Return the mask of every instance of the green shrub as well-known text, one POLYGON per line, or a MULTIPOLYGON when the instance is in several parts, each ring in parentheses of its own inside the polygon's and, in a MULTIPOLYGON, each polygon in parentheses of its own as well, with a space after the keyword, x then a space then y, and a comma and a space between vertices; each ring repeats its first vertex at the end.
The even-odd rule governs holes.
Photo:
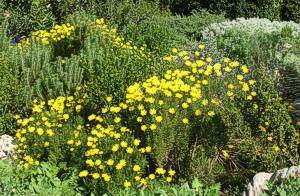
POLYGON ((84 77, 87 82, 88 88, 88 93, 91 97, 92 103, 99 107, 103 103, 105 96, 112 95, 115 99, 115 101, 122 100, 125 94, 126 87, 136 81, 138 81, 154 72, 154 70, 159 70, 161 67, 154 67, 152 58, 146 46, 139 46, 130 40, 126 40, 126 37, 122 33, 118 34, 115 29, 112 28, 101 22, 101 23, 92 28, 87 32, 85 41, 81 56, 82 60, 82 66, 84 69, 84 77))
POLYGON ((283 196, 286 195, 292 196, 296 196, 299 194, 300 190, 300 179, 298 178, 292 178, 292 177, 282 181, 278 180, 274 182, 268 184, 268 190, 263 193, 262 196, 275 195, 283 196))
POLYGON ((283 18, 285 20, 292 20, 298 23, 300 22, 300 2, 296 0, 285 0, 282 12, 283 18))
POLYGON ((144 21, 137 24, 133 23, 128 24, 125 31, 131 38, 142 44, 146 44, 151 51, 160 56, 164 55, 174 47, 184 47, 191 44, 194 40, 199 40, 201 37, 201 31, 208 25, 213 23, 225 21, 224 15, 215 15, 203 10, 197 12, 193 12, 193 14, 189 16, 155 16, 144 19, 144 21))
POLYGON ((72 175, 68 179, 64 180, 60 180, 57 175, 59 170, 57 167, 48 163, 42 163, 40 167, 35 170, 29 170, 25 171, 16 165, 12 162, 7 160, 0 160, 0 172, 1 176, 0 183, 0 193, 6 195, 30 195, 34 194, 41 195, 53 195, 51 194, 60 195, 77 195, 75 190, 76 186, 76 176, 72 175))
MULTIPOLYGON (((253 100, 256 104, 256 109, 248 106, 239 104, 236 106, 232 105, 230 111, 224 114, 228 120, 224 121, 230 126, 232 131, 238 131, 239 123, 244 126, 243 130, 251 130, 255 129, 260 130, 254 134, 262 139, 249 141, 247 150, 243 147, 242 154, 238 156, 244 160, 241 162, 247 162, 246 168, 251 167, 256 170, 270 170, 288 165, 297 164, 299 157, 292 154, 298 151, 296 146, 299 145, 297 131, 293 125, 291 117, 281 97, 286 90, 280 91, 279 87, 280 75, 278 75, 278 70, 286 69, 295 71, 298 65, 294 60, 289 66, 286 62, 286 53, 292 53, 297 56, 298 52, 294 52, 298 46, 295 42, 298 36, 292 36, 292 32, 290 28, 284 28, 279 32, 271 32, 271 33, 260 31, 256 33, 246 32, 242 29, 227 30, 224 34, 212 39, 210 43, 216 43, 214 50, 241 60, 248 64, 253 72, 253 76, 257 82, 257 86, 256 91, 258 96, 253 100), (274 157, 273 152, 260 148, 268 146, 284 156, 284 158, 274 157), (288 49, 283 46, 288 43, 294 43, 288 49), (249 150, 251 145, 257 152, 249 150), (235 119, 235 122, 230 122, 230 119, 235 119), (246 153, 250 157, 243 157, 246 153)), ((239 174, 247 175, 244 171, 239 174)), ((248 138, 249 136, 244 135, 243 138, 248 138)), ((248 176, 251 174, 251 170, 249 170, 248 176)), ((285 88, 294 88, 289 86, 285 88)))
POLYGON ((24 104, 24 102, 21 97, 20 95, 20 91, 22 91, 22 87, 19 83, 17 78, 19 71, 15 69, 12 65, 6 58, 2 56, 4 54, 0 54, 0 68, 1 66, 0 75, 0 90, 1 88, 0 95, 0 135, 14 132, 14 124, 13 113, 18 112, 19 112, 23 109, 20 106, 24 104))
POLYGON ((175 195, 179 195, 194 196, 199 195, 216 196, 220 195, 220 184, 214 184, 210 186, 205 186, 196 179, 192 181, 191 186, 187 183, 184 184, 180 186, 181 185, 170 185, 156 184, 152 185, 146 189, 144 190, 137 191, 133 190, 118 190, 114 192, 115 194, 120 195, 131 195, 135 196, 140 195, 156 195, 160 196, 175 195))
POLYGON ((55 20, 55 18, 51 12, 48 0, 33 0, 35 1, 30 1, 21 3, 17 3, 11 2, 13 3, 8 5, 7 9, 10 13, 9 20, 9 33, 14 36, 27 35, 32 31, 37 30, 42 28, 46 28, 51 26, 55 20))
POLYGON ((283 5, 283 0, 258 0, 257 6, 258 10, 258 16, 262 18, 267 18, 271 20, 280 20, 281 18, 281 14, 282 8, 284 4, 283 5))
POLYGON ((173 13, 189 15, 193 10, 207 9, 214 13, 224 13, 227 17, 232 18, 243 17, 247 18, 254 17, 258 17, 267 18, 271 20, 282 20, 280 19, 299 21, 299 2, 296 0, 259 0, 254 1, 248 0, 240 0, 236 1, 232 0, 206 0, 201 2, 194 0, 161 0, 162 7, 169 7, 173 13))

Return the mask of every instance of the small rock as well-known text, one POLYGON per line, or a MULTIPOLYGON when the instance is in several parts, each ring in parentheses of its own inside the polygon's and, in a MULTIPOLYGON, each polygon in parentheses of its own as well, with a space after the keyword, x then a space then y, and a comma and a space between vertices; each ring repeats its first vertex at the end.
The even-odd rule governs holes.
POLYGON ((0 138, 0 160, 8 157, 12 157, 14 153, 14 151, 13 138, 11 136, 7 135, 2 135, 0 138))

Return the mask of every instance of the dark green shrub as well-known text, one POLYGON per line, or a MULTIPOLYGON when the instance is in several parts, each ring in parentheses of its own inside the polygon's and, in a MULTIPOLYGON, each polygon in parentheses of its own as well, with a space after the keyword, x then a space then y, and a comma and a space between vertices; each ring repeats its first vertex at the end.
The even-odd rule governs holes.
POLYGON ((33 1, 25 1, 21 3, 17 3, 11 2, 13 3, 8 5, 7 9, 10 13, 9 20, 9 34, 14 36, 27 35, 32 31, 40 29, 47 28, 51 26, 55 20, 55 18, 51 11, 50 5, 48 1, 49 0, 35 0, 33 1))
POLYGON ((282 11, 283 19, 286 20, 292 20, 298 23, 300 22, 300 1, 296 0, 284 0, 284 5, 282 11))
POLYGON ((13 133, 14 131, 14 121, 13 114, 14 112, 18 112, 22 110, 22 107, 21 107, 24 103, 21 98, 20 95, 21 90, 22 92, 22 87, 19 83, 18 78, 18 73, 19 75, 18 69, 14 69, 16 68, 4 57, 3 57, 1 53, 0 58, 0 87, 1 91, 0 92, 0 135, 7 133, 13 133))
POLYGON ((267 18, 271 20, 280 20, 281 18, 281 12, 283 4, 283 0, 258 0, 257 4, 258 12, 258 16, 262 18, 267 18))
POLYGON ((125 32, 128 33, 131 38, 142 44, 146 44, 151 51, 157 54, 162 55, 169 51, 174 47, 184 47, 184 45, 188 45, 195 40, 199 40, 201 37, 201 32, 207 25, 224 21, 225 19, 223 15, 215 15, 208 12, 204 10, 196 12, 193 12, 193 14, 189 16, 155 16, 147 18, 143 22, 139 23, 131 23, 127 25, 125 32))

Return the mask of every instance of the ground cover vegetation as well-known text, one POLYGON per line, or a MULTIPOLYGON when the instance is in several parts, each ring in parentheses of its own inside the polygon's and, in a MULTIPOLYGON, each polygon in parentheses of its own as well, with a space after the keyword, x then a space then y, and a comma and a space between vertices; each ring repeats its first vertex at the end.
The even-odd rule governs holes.
MULTIPOLYGON (((155 1, 73 0, 63 1, 51 0, 15 1, 1 0, 0 5, 0 135, 7 134, 14 137, 14 154, 5 160, 0 160, 0 192, 4 194, 21 195, 35 194, 40 195, 155 195, 237 195, 241 193, 254 174, 260 171, 272 171, 293 165, 299 165, 300 128, 299 111, 294 106, 300 99, 299 83, 300 79, 300 45, 299 4, 295 1, 274 0, 266 1, 155 1)), ((277 194, 289 192, 300 184, 292 178, 286 182, 273 183, 266 194, 277 194)))

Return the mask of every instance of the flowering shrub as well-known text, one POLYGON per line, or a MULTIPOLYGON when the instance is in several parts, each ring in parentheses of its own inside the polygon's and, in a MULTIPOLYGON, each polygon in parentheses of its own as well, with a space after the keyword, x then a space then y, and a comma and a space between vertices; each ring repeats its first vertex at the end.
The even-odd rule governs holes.
POLYGON ((43 101, 39 102, 36 99, 33 103, 32 112, 34 113, 28 118, 22 118, 18 115, 16 115, 17 122, 20 128, 17 130, 16 137, 19 143, 15 146, 17 154, 13 157, 25 168, 36 165, 39 165, 40 161, 44 160, 48 160, 54 163, 57 163, 65 161, 72 161, 75 165, 79 160, 76 158, 81 154, 79 149, 79 154, 70 154, 69 152, 77 148, 81 149, 82 142, 84 141, 83 126, 82 128, 83 120, 78 114, 81 110, 84 104, 86 97, 80 98, 76 100, 72 95, 68 97, 59 97, 55 99, 51 99, 47 103, 43 101), (67 142, 69 138, 76 138, 75 145, 70 150, 68 147, 67 142))
POLYGON ((292 36, 296 37, 300 35, 300 25, 294 22, 285 22, 273 21, 273 22, 267 19, 263 18, 252 18, 248 19, 242 18, 238 18, 236 19, 231 21, 227 21, 219 23, 216 23, 212 24, 202 31, 202 35, 204 39, 209 39, 213 37, 220 36, 222 36, 227 31, 235 29, 239 29, 241 31, 248 32, 246 33, 256 34, 259 32, 268 33, 270 34, 274 32, 281 32, 285 27, 289 27, 291 28, 293 32, 292 36))
MULTIPOLYGON (((38 164, 44 160, 49 160, 57 164, 66 163, 70 167, 80 169, 78 174, 90 192, 112 192, 115 187, 135 188, 144 187, 157 181, 174 182, 180 177, 187 176, 196 177, 199 167, 194 167, 201 151, 207 160, 216 160, 223 169, 222 173, 216 174, 220 177, 238 169, 243 162, 248 161, 249 165, 245 169, 244 173, 248 174, 248 169, 252 170, 256 162, 261 159, 272 165, 284 163, 281 154, 290 157, 289 149, 293 153, 295 145, 287 146, 288 141, 293 142, 287 134, 295 135, 293 131, 289 126, 286 131, 282 129, 271 130, 277 126, 281 126, 279 122, 272 122, 273 113, 280 110, 280 106, 270 110, 268 103, 263 103, 256 90, 256 84, 263 85, 251 77, 256 72, 246 65, 227 58, 217 59, 205 52, 205 46, 201 44, 194 50, 178 50, 174 48, 171 54, 164 57, 166 67, 171 67, 162 76, 154 75, 143 81, 134 83, 127 88, 126 95, 122 102, 114 101, 111 95, 104 99, 105 105, 97 112, 87 115, 85 109, 86 95, 78 99, 78 93, 73 96, 61 97, 45 102, 35 101, 32 110, 32 117, 22 119, 16 116, 20 128, 16 135, 17 141, 15 158, 25 169, 38 164), (252 117, 257 114, 261 114, 260 118, 252 122, 252 117)), ((113 47, 123 47, 118 42, 113 47)), ((104 27, 100 19, 97 23, 104 27)), ((282 119, 287 118, 283 112, 282 119)))
MULTIPOLYGON (((251 79, 250 70, 246 65, 242 65, 238 62, 225 58, 220 61, 209 56, 202 56, 204 45, 199 45, 199 49, 195 51, 178 51, 174 48, 172 54, 163 58, 171 64, 176 65, 178 69, 166 71, 165 76, 161 78, 154 76, 142 83, 137 83, 131 86, 127 89, 126 102, 132 104, 137 112, 138 117, 135 119, 140 125, 141 132, 144 132, 149 142, 153 147, 157 164, 161 166, 170 164, 179 169, 183 163, 187 163, 190 155, 190 148, 194 141, 192 140, 200 133, 196 129, 200 124, 215 118, 221 114, 227 103, 236 100, 252 100, 256 95, 254 87, 255 81, 251 79)), ((218 150, 226 160, 230 155, 226 149, 226 140, 219 144, 218 150)))

